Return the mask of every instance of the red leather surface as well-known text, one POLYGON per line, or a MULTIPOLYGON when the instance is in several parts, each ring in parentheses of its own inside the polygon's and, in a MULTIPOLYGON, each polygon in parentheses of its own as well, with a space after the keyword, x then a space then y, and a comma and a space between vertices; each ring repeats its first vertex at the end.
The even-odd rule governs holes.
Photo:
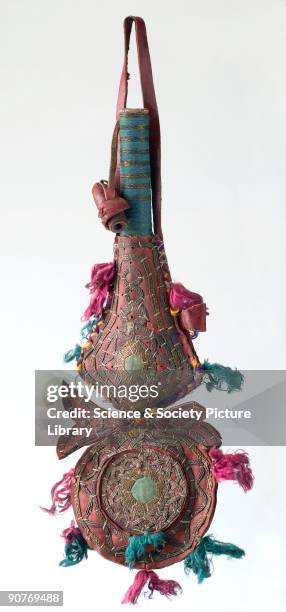
MULTIPOLYGON (((207 450, 202 446, 182 447, 177 442, 165 439, 163 434, 162 439, 163 447, 155 446, 149 443, 136 445, 126 440, 121 447, 108 444, 105 448, 93 446, 88 448, 76 466, 74 483, 72 487, 72 502, 76 520, 83 535, 90 547, 95 549, 105 558, 122 565, 126 565, 124 554, 130 537, 135 531, 122 526, 122 522, 126 525, 126 512, 136 521, 138 509, 134 505, 134 513, 125 504, 122 493, 116 498, 117 484, 129 496, 129 488, 133 482, 126 470, 120 471, 120 460, 127 456, 142 458, 142 470, 146 469, 145 454, 149 452, 159 453, 162 457, 163 466, 166 461, 166 470, 169 471, 170 462, 178 466, 181 471, 181 482, 178 486, 184 488, 184 501, 174 513, 174 520, 162 528, 159 517, 157 524, 165 533, 168 541, 164 549, 155 557, 151 553, 144 561, 135 563, 136 569, 148 569, 161 568, 182 560, 195 548, 199 540, 208 529, 215 509, 217 485, 212 474, 211 463, 207 450), (112 470, 112 461, 115 461, 117 466, 113 472, 113 478, 107 490, 103 486, 106 470, 112 470), (115 512, 112 520, 109 515, 110 509, 115 503, 115 512)), ((165 495, 162 489, 154 506, 144 510, 152 522, 152 513, 160 512, 160 495, 165 495)), ((169 511, 173 513, 172 499, 169 499, 169 511)), ((139 519, 137 533, 142 533, 139 519)), ((164 473, 161 480, 168 486, 164 473)), ((163 503, 162 510, 166 508, 163 503)), ((168 511, 163 520, 168 516, 168 511)))

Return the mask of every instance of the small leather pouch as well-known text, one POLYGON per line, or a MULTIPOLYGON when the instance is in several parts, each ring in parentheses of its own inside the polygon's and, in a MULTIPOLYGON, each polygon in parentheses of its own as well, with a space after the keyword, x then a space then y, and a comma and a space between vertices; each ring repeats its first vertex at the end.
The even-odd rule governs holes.
POLYGON ((182 328, 187 331, 199 331, 201 332, 206 331, 206 314, 207 316, 206 304, 202 302, 203 303, 193 305, 190 308, 184 309, 180 312, 179 317, 180 323, 182 328))
POLYGON ((109 173, 109 181, 102 180, 93 186, 92 192, 94 200, 99 212, 99 217, 106 228, 107 229, 115 233, 119 233, 127 227, 127 219, 124 211, 128 209, 129 207, 128 201, 121 197, 115 186, 115 179, 117 160, 119 129, 119 121, 117 121, 113 133, 111 148, 111 157, 109 173))
POLYGON ((109 187, 108 182, 103 180, 94 184, 92 191, 95 203, 99 212, 99 217, 106 228, 115 233, 122 231, 127 225, 127 220, 124 211, 129 208, 127 201, 121 197, 113 187, 109 187))

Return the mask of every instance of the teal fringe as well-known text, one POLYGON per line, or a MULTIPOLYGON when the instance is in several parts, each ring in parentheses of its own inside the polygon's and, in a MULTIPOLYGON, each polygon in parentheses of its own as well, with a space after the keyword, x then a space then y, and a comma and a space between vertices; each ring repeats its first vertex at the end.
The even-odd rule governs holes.
POLYGON ((81 329, 81 337, 82 339, 86 339, 89 337, 97 323, 102 319, 102 315, 97 316, 97 317, 94 315, 92 315, 87 322, 81 329))
POLYGON ((80 357, 81 353, 81 349, 80 345, 77 344, 74 349, 69 350, 67 353, 65 353, 63 358, 65 363, 68 363, 74 360, 78 360, 80 357))
MULTIPOLYGON (((85 325, 81 329, 81 341, 88 339, 94 328, 97 323, 102 319, 102 315, 96 317, 92 315, 85 325)), ((66 364, 74 360, 78 361, 80 357, 81 353, 81 347, 78 343, 74 348, 65 353, 63 359, 66 364)))
POLYGON ((81 534, 79 533, 76 538, 69 542, 66 542, 64 551, 65 557, 59 564, 60 566, 65 567, 75 565, 82 561, 83 559, 88 557, 87 551, 88 547, 87 543, 81 534))
POLYGON ((161 532, 156 532, 154 533, 145 533, 138 536, 131 536, 127 547, 125 553, 125 559, 128 566, 131 570, 133 568, 136 561, 145 557, 146 552, 146 548, 148 545, 152 545, 155 552, 159 552, 163 548, 166 543, 166 536, 161 532))
POLYGON ((210 577, 211 573, 211 562, 207 555, 225 555, 230 558, 242 558, 245 554, 244 550, 230 543, 223 543, 214 539, 212 536, 206 536, 201 538, 199 543, 192 553, 189 554, 184 561, 184 568, 187 575, 192 571, 198 578, 198 583, 202 583, 204 579, 210 577))
POLYGON ((208 391, 212 391, 214 389, 227 391, 227 393, 241 390, 244 378, 242 374, 236 369, 232 369, 216 363, 211 364, 206 359, 203 365, 203 369, 205 373, 204 380, 206 387, 208 391))
POLYGON ((84 339, 85 339, 92 333, 94 325, 95 325, 96 321, 94 316, 93 315, 81 329, 81 338, 84 339))

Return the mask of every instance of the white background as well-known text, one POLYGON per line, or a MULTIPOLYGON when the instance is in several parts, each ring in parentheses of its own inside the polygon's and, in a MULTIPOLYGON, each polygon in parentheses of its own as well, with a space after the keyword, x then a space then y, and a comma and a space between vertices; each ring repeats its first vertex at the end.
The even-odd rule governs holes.
MULTIPOLYGON (((166 249, 173 277, 204 296, 211 310, 207 332, 195 343, 201 357, 246 369, 285 368, 285 285, 282 268, 285 251, 286 81, 286 0, 176 0, 101 2, 94 0, 1 0, 1 185, 3 270, 2 277, 2 316, 1 527, 1 589, 64 589, 65 610, 121 610, 120 601, 132 578, 127 570, 105 561, 92 551, 88 560, 75 568, 58 568, 63 546, 59 533, 71 516, 52 519, 39 511, 38 504, 47 504, 50 485, 77 460, 75 455, 59 465, 53 448, 34 448, 33 436, 33 369, 62 368, 62 353, 77 342, 80 316, 88 300, 85 288, 92 263, 112 260, 112 237, 100 226, 90 193, 93 182, 107 176, 117 88, 122 60, 122 18, 130 13, 142 15, 147 22, 163 136, 163 223, 166 249)), ((200 586, 193 577, 185 578, 181 564, 164 569, 160 575, 181 581, 185 594, 170 603, 158 595, 151 601, 141 601, 138 608, 187 612, 281 612, 285 610, 285 506, 285 451, 281 448, 249 448, 256 477, 255 489, 247 495, 230 482, 220 487, 217 511, 210 531, 219 538, 243 546, 248 554, 243 561, 216 559, 213 577, 200 586)), ((137 79, 130 80, 130 105, 140 104, 137 79)))

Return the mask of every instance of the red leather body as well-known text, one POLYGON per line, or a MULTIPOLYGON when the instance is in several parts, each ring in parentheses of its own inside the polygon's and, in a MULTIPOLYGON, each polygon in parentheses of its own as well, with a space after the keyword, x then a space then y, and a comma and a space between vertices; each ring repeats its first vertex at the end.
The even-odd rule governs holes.
MULTIPOLYGON (((82 364, 81 375, 91 380, 97 369, 101 373, 105 370, 127 372, 136 370, 143 372, 149 371, 177 373, 181 371, 189 372, 189 383, 194 377, 194 372, 198 372, 197 382, 194 386, 200 382, 200 365, 189 334, 181 328, 177 314, 173 314, 170 308, 168 294, 171 282, 170 275, 162 241, 157 236, 137 237, 124 237, 116 236, 114 247, 116 274, 112 304, 100 332, 93 340, 93 345, 85 351, 82 364)), ((182 381, 178 380, 175 384, 182 390, 182 381)))

